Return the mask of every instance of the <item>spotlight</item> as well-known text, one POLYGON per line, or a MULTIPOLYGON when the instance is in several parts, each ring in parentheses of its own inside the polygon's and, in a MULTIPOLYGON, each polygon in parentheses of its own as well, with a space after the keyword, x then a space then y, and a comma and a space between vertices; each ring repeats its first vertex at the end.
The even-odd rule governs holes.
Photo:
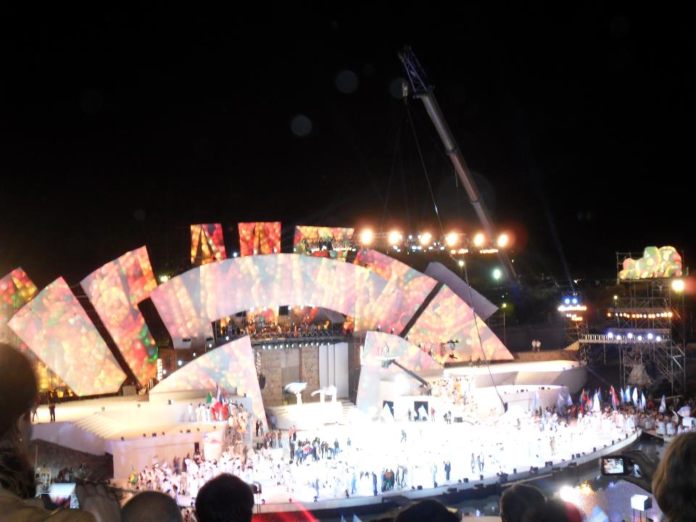
POLYGON ((388 237, 388 242, 391 246, 396 247, 402 241, 403 237, 401 233, 397 230, 393 230, 389 232, 388 237))
POLYGON ((498 237, 496 241, 496 243, 499 248, 505 248, 509 245, 510 241, 510 236, 506 233, 501 233, 498 237))
POLYGON ((367 228, 362 230, 359 236, 359 240, 362 245, 365 246, 371 245, 374 239, 374 233, 371 229, 367 228))
POLYGON ((429 232, 425 232, 419 235, 419 242, 421 246, 428 246, 431 242, 432 240, 432 236, 429 232))
POLYGON ((674 292, 679 294, 684 292, 685 288, 685 283, 683 279, 673 279, 671 283, 671 287, 674 292))
POLYGON ((473 241, 474 246, 479 248, 485 245, 486 239, 485 235, 481 232, 477 232, 474 236, 473 241))
POLYGON ((445 242, 448 247, 453 247, 457 245, 459 241, 459 234, 453 231, 448 233, 445 237, 445 242))

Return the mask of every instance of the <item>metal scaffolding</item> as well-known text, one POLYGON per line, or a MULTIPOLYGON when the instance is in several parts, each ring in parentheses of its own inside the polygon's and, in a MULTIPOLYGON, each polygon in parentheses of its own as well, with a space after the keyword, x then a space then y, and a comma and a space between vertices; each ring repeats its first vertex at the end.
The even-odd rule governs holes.
MULTIPOLYGON (((684 339, 674 338, 675 327, 680 317, 683 321, 683 296, 673 301, 673 292, 671 286, 671 279, 661 278, 639 280, 618 280, 623 290, 621 295, 617 295, 608 313, 616 325, 611 331, 612 340, 618 343, 621 381, 622 387, 627 384, 632 373, 643 368, 657 380, 663 379, 669 384, 672 394, 678 393, 685 390, 686 365, 684 339)), ((617 253, 617 266, 619 271, 624 259, 630 257, 641 257, 628 253, 617 253)))
MULTIPOLYGON (((686 383, 685 335, 674 335, 678 325, 682 324, 684 303, 682 293, 673 299, 674 292, 671 287, 672 280, 667 277, 636 280, 617 280, 622 289, 613 299, 612 307, 607 311, 607 316, 615 324, 604 334, 579 334, 579 357, 589 364, 599 363, 601 357, 606 364, 607 348, 617 348, 619 359, 621 387, 635 383, 635 379, 646 376, 659 383, 666 382, 673 394, 684 392, 686 383), (601 345, 601 352, 595 349, 601 345)), ((617 253, 617 275, 625 258, 640 258, 640 254, 617 253)))

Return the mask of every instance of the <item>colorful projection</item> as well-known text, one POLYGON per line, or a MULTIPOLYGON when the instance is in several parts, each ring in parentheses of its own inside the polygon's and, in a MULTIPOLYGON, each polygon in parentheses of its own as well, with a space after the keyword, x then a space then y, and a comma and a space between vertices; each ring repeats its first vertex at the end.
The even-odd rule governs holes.
POLYGON ((393 359, 409 370, 417 372, 441 372, 443 368, 438 362, 418 347, 401 337, 381 332, 369 331, 366 336, 361 356, 361 364, 370 366, 381 365, 385 360, 393 359))
POLYGON ((40 391, 46 391, 53 387, 65 387, 64 383, 39 360, 10 328, 7 324, 16 311, 33 298, 37 292, 37 288, 20 267, 0 279, 0 342, 8 343, 17 347, 30 358, 37 374, 40 391))
POLYGON ((152 292, 151 298, 171 336, 175 338, 192 338, 211 333, 211 323, 218 319, 256 308, 271 308, 288 305, 303 305, 321 307, 354 317, 360 317, 370 312, 371 306, 383 291, 387 283, 383 278, 365 268, 324 258, 318 258, 292 254, 277 254, 266 256, 252 256, 236 258, 195 268, 162 284, 152 292))
POLYGON ((191 263, 194 265, 200 265, 222 260, 226 258, 226 254, 221 224, 216 223, 214 224, 195 224, 190 226, 191 236, 191 263))
POLYGON ((675 248, 670 246, 664 246, 659 248, 654 246, 649 246, 644 249, 643 256, 637 260, 630 258, 625 259, 622 264, 622 270, 619 271, 619 280, 632 280, 661 278, 682 277, 682 258, 675 248))
POLYGON ((18 338, 7 325, 10 319, 21 307, 32 299, 37 294, 37 288, 21 268, 17 268, 0 279, 0 341, 17 346, 21 343, 18 338))
POLYGON ((378 328, 382 331, 399 334, 436 285, 438 281, 415 270, 403 263, 379 252, 372 250, 363 249, 358 252, 355 260, 355 264, 362 266, 376 273, 388 281, 387 287, 372 305, 372 312, 362 317, 363 321, 357 325, 359 330, 374 330, 378 328))
POLYGON ((281 234, 281 222, 252 222, 248 223, 239 223, 238 227, 240 242, 240 256, 260 255, 280 253, 281 249, 281 244, 280 240, 281 234))
POLYGON ((513 357, 504 345, 483 321, 475 314, 471 308, 447 287, 443 286, 407 333, 408 340, 430 354, 440 363, 453 362, 512 360, 513 357))
POLYGON ((125 254, 117 259, 106 264, 82 280, 81 285, 105 326, 140 384, 145 384, 157 375, 156 361, 157 357, 157 346, 136 304, 148 297, 157 286, 146 248, 142 247, 125 254))
POLYGON ((221 346, 195 359, 165 379, 151 390, 152 394, 196 390, 215 390, 217 386, 228 391, 236 389, 236 395, 250 397, 252 402, 252 408, 254 415, 266 425, 266 417, 255 365, 254 356, 249 337, 246 336, 221 346))
POLYGON ((19 310, 9 322, 9 326, 28 346, 31 351, 53 371, 79 396, 113 393, 117 392, 126 377, 98 332, 64 280, 59 278, 41 291, 34 299, 19 310))
POLYGON ((337 259, 344 261, 348 253, 353 247, 352 239, 354 232, 352 228, 303 226, 296 226, 293 244, 293 251, 299 254, 337 259))

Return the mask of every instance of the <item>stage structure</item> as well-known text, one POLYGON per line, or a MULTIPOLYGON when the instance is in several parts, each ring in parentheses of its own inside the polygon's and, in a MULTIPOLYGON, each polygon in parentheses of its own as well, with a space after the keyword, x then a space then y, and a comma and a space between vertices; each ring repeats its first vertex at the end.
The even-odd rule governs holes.
POLYGON ((64 382, 31 352, 27 346, 9 327, 7 323, 15 313, 38 293, 38 289, 22 268, 16 268, 0 279, 0 341, 17 347, 30 358, 37 374, 40 391, 44 392, 52 388, 61 388, 66 386, 64 382))
POLYGON ((419 346, 441 363, 450 362, 483 362, 513 360, 513 356, 488 326, 476 315, 472 309, 446 286, 441 286, 427 306, 412 324, 407 325, 402 333, 410 342, 419 346))
POLYGON ((348 253, 354 249, 353 236, 354 232, 354 228, 327 227, 307 226, 296 226, 293 243, 293 252, 296 253, 318 257, 326 257, 345 261, 348 253))
POLYGON ((245 336, 222 346, 195 359, 153 388, 150 393, 154 396, 166 394, 177 398, 190 392, 198 392, 213 391, 218 387, 233 395, 251 398, 253 415, 266 426, 266 417, 258 379, 254 369, 254 356, 249 337, 245 336))
POLYGON ((402 262, 377 251, 369 249, 362 249, 357 253, 354 263, 375 273, 386 280, 387 284, 379 298, 373 305, 373 313, 367 314, 356 319, 356 327, 357 331, 378 330, 390 333, 401 333, 411 319, 436 286, 437 281, 419 272, 402 262))
POLYGON ((114 393, 119 390, 126 377, 106 344, 63 278, 59 278, 47 286, 31 301, 20 309, 9 322, 9 326, 39 359, 64 380, 67 385, 79 396, 114 393))
POLYGON ((678 317, 683 321, 683 295, 675 293, 671 283, 682 274, 681 257, 673 247, 646 247, 642 256, 629 253, 617 253, 618 278, 616 282, 622 286, 623 294, 615 296, 613 307, 608 310, 607 316, 615 321, 615 325, 604 335, 591 334, 582 336, 579 341, 581 353, 590 353, 594 345, 616 346, 619 354, 621 384, 644 385, 652 384, 651 373, 657 381, 664 379, 670 386, 671 393, 675 394, 685 390, 686 374, 685 346, 672 337, 678 317))
POLYGON ((182 339, 213 338, 212 323, 224 317, 228 317, 250 309, 309 304, 339 312, 345 315, 357 318, 369 313, 373 304, 387 285, 385 280, 367 269, 343 262, 294 254, 276 254, 235 258, 194 268, 162 284, 152 293, 151 298, 174 343, 174 347, 187 347, 182 339))
POLYGON ((157 346, 139 309, 137 304, 147 298, 157 286, 146 248, 141 248, 128 252, 117 259, 106 264, 82 280, 81 285, 99 316, 140 385, 144 385, 157 376, 157 346))
POLYGON ((200 265, 222 260, 227 257, 224 242, 222 227, 218 222, 213 224, 194 224, 190 226, 191 236, 191 248, 190 252, 192 265, 200 265))
POLYGON ((249 222, 247 223, 239 223, 238 228, 240 244, 240 254, 242 257, 247 256, 281 253, 281 222, 249 222))
POLYGON ((361 355, 361 371, 356 402, 358 409, 373 417, 381 410, 383 401, 394 401, 396 397, 416 394, 416 389, 426 384, 424 376, 437 377, 443 375, 443 366, 418 347, 399 336, 381 332, 367 332, 361 355))

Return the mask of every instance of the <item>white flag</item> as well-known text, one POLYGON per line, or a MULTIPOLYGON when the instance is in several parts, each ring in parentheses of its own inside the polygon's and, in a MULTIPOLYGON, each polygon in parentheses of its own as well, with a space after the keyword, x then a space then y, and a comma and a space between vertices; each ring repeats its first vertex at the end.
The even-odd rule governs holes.
POLYGON ((666 405, 666 398, 664 394, 663 394, 659 408, 659 413, 665 413, 667 408, 666 405))

